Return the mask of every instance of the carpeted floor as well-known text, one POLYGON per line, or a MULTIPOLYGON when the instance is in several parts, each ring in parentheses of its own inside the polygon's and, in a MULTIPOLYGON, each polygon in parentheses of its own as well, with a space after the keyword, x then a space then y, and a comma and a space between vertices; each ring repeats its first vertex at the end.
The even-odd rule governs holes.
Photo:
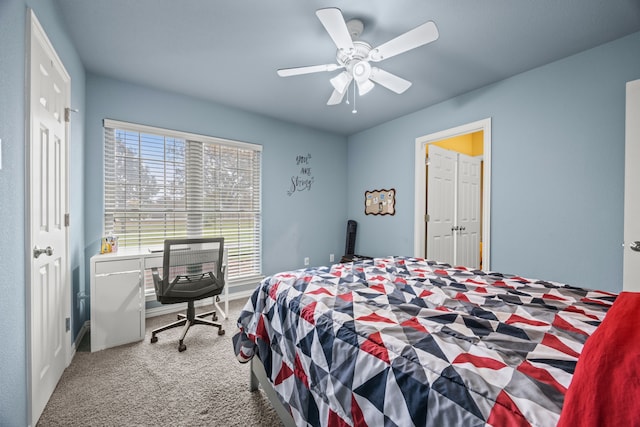
MULTIPOLYGON (((216 328, 198 325, 190 328, 185 340, 187 351, 177 352, 177 342, 181 329, 177 328, 158 334, 158 343, 149 343, 151 330, 175 320, 175 313, 146 319, 146 340, 92 353, 79 350, 66 370, 39 420, 37 426, 261 426, 269 427, 282 425, 263 392, 248 392, 249 364, 240 364, 235 357, 231 339, 236 331, 236 320, 245 300, 230 301, 228 320, 222 320, 226 334, 219 337, 216 328)), ((203 307, 196 311, 201 312, 212 307, 203 307)))

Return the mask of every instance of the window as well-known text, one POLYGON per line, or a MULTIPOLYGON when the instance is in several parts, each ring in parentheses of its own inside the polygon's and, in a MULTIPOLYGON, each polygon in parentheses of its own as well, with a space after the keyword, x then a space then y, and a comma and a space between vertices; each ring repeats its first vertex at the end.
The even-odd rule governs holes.
POLYGON ((252 278, 261 274, 261 146, 105 119, 104 123, 105 141, 105 163, 104 214, 105 234, 118 235, 120 248, 161 248, 165 238, 204 237, 223 236, 228 250, 228 276, 230 281, 252 278))

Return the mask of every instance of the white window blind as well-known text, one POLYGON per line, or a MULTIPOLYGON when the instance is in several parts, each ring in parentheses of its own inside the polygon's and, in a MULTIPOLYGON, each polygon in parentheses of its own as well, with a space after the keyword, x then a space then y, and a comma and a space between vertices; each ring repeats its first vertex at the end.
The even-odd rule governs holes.
POLYGON ((228 250, 228 279, 239 279, 261 274, 261 146, 105 119, 104 124, 105 156, 104 207, 105 233, 118 236, 120 247, 154 248, 161 247, 165 238, 204 237, 223 236, 228 250))

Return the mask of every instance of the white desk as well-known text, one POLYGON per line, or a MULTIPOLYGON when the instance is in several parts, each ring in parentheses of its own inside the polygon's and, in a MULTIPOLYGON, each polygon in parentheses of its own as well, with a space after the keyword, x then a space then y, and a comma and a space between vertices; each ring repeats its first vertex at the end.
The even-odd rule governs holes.
MULTIPOLYGON (((142 340, 145 336, 145 295, 144 270, 150 269, 154 267, 162 267, 163 253, 136 249, 121 249, 116 253, 94 255, 90 260, 91 288, 91 352, 119 345, 142 340)), ((224 287, 225 319, 228 312, 228 285, 224 287)), ((227 252, 225 248, 223 263, 227 264, 227 252)))

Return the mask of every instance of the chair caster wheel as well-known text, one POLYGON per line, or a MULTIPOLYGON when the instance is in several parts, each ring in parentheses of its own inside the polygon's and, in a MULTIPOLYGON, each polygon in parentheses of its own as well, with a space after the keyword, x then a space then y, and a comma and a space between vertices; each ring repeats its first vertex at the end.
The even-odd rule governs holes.
POLYGON ((185 351, 187 347, 185 346, 187 345, 181 344, 180 344, 178 348, 179 352, 181 352, 185 351))
POLYGON ((150 340, 151 343, 154 343, 158 341, 158 338, 156 336, 152 336, 150 340))
POLYGON ((218 330, 218 335, 225 335, 225 330, 221 329, 218 330))

